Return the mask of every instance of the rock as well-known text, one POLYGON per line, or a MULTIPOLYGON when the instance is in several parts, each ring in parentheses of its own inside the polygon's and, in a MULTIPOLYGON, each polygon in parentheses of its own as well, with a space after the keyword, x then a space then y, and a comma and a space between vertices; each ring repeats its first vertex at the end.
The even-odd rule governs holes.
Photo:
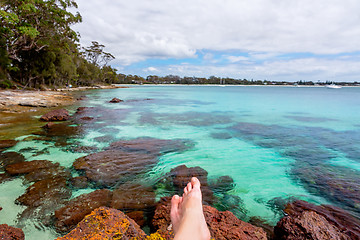
POLYGON ((131 180, 139 175, 147 172, 153 168, 157 163, 160 155, 165 153, 182 151, 189 148, 188 144, 183 140, 166 140, 150 138, 139 138, 133 140, 113 142, 105 151, 91 154, 87 156, 76 159, 73 165, 75 169, 85 171, 86 177, 90 180, 95 182, 100 185, 111 186, 131 180))
POLYGON ((155 198, 156 196, 154 191, 151 187, 147 187, 139 184, 129 184, 127 183, 122 185, 117 189, 113 191, 113 197, 111 203, 111 207, 116 209, 123 210, 125 209, 140 210, 155 206, 155 198))
POLYGON ((93 181, 99 185, 112 186, 116 184, 121 182, 125 182, 128 178, 132 178, 136 177, 136 175, 145 173, 151 169, 158 161, 155 157, 148 154, 137 152, 127 152, 119 150, 107 150, 105 151, 91 154, 87 156, 76 159, 74 163, 73 162, 73 167, 78 170, 84 170, 87 178, 92 181, 93 181))
POLYGON ((145 226, 146 221, 145 220, 145 216, 143 211, 130 211, 132 212, 127 212, 126 215, 137 223, 141 228, 145 226))
POLYGON ((51 178, 58 177, 63 177, 61 178, 69 179, 71 176, 71 174, 69 170, 62 166, 58 166, 56 167, 46 168, 42 168, 27 174, 26 176, 25 174, 25 179, 29 182, 34 182, 51 178))
POLYGON ((70 149, 74 152, 85 153, 83 152, 88 153, 94 152, 98 150, 98 147, 94 146, 75 146, 77 147, 70 149))
POLYGON ((24 240, 25 238, 25 237, 24 233, 22 229, 9 226, 6 224, 1 224, 0 227, 0 239, 3 240, 24 240))
POLYGON ((7 166, 13 164, 23 162, 25 161, 25 159, 23 155, 16 152, 6 152, 4 153, 0 153, 0 170, 4 170, 7 166))
POLYGON ((44 129, 52 129, 50 128, 54 127, 55 123, 51 122, 49 122, 43 126, 41 127, 44 129))
POLYGON ((303 162, 297 161, 293 168, 291 170, 292 174, 297 180, 301 180, 302 184, 307 190, 316 195, 321 196, 353 213, 353 215, 360 216, 360 174, 355 170, 351 168, 342 166, 333 166, 329 164, 308 164, 303 162))
POLYGON ((170 170, 169 176, 172 178, 173 184, 177 189, 181 189, 181 190, 186 186, 188 182, 190 182, 192 177, 196 177, 200 180, 202 187, 208 185, 207 179, 207 175, 208 175, 207 171, 203 169, 200 167, 191 167, 189 168, 185 165, 181 165, 174 168, 170 170))
MULTIPOLYGON (((212 207, 207 205, 203 205, 204 216, 212 237, 217 240, 232 239, 267 239, 266 233, 262 228, 256 227, 248 223, 242 221, 238 219, 235 215, 228 211, 221 212, 212 207)), ((162 237, 167 236, 166 239, 172 239, 172 232, 168 230, 168 226, 169 226, 171 222, 170 217, 170 211, 171 207, 170 202, 170 198, 164 199, 163 198, 161 202, 156 208, 154 217, 152 222, 155 229, 159 232, 162 237)))
POLYGON ((131 140, 127 140, 114 142, 106 149, 114 149, 128 151, 137 151, 146 153, 154 155, 159 155, 172 152, 182 152, 189 149, 193 147, 193 143, 186 140, 178 139, 172 140, 168 140, 152 138, 145 137, 143 138, 139 138, 131 140))
POLYGON ((275 228, 275 232, 277 239, 296 240, 300 239, 319 240, 337 240, 350 239, 337 228, 331 224, 322 216, 312 211, 303 211, 301 214, 295 217, 289 216, 282 218, 275 228))
POLYGON ((3 183, 4 182, 12 179, 12 176, 6 173, 1 173, 0 176, 0 183, 3 183))
POLYGON ((16 199, 16 202, 28 206, 33 207, 37 207, 49 201, 55 204, 60 204, 67 200, 71 195, 71 190, 66 187, 66 179, 61 177, 57 177, 55 178, 47 179, 39 181, 27 188, 25 193, 16 199))
POLYGON ((70 230, 78 224, 86 215, 91 213, 93 210, 102 206, 109 206, 112 196, 112 191, 105 189, 96 190, 88 194, 84 194, 77 197, 69 201, 67 205, 55 211, 55 216, 56 220, 55 225, 57 231, 62 232, 66 232, 70 230))
POLYGON ((112 103, 116 103, 123 102, 123 100, 116 98, 114 98, 108 102, 112 103))
POLYGON ((229 176, 222 176, 217 179, 216 180, 213 184, 211 184, 212 189, 216 192, 223 193, 225 193, 233 189, 234 187, 234 180, 229 176))
POLYGON ((352 216, 352 215, 341 209, 330 205, 322 205, 318 206, 304 201, 297 200, 297 201, 287 204, 284 212, 289 215, 285 217, 275 226, 275 236, 280 239, 360 239, 360 220, 352 216))
POLYGON ((87 117, 82 117, 79 119, 86 121, 90 121, 94 119, 95 118, 91 117, 85 116, 87 117))
POLYGON ((113 209, 105 207, 100 207, 93 211, 80 222, 75 229, 68 234, 64 236, 57 239, 58 240, 87 239, 147 239, 144 232, 135 222, 120 211, 113 209))
POLYGON ((114 137, 110 135, 105 135, 103 136, 102 136, 94 138, 95 141, 100 142, 108 142, 106 143, 112 142, 114 141, 114 137))
POLYGON ((200 180, 201 184, 201 188, 203 197, 203 202, 204 204, 208 204, 210 205, 214 203, 215 199, 213 193, 208 184, 207 175, 208 175, 207 171, 198 166, 196 167, 192 167, 188 168, 188 167, 184 165, 180 165, 171 170, 167 177, 171 179, 176 192, 182 194, 184 187, 188 184, 186 183, 190 182, 192 177, 196 177, 200 180))
POLYGON ((87 188, 89 186, 88 179, 84 176, 77 176, 79 177, 75 177, 71 179, 71 183, 73 187, 78 189, 87 188))
POLYGON ((14 146, 16 145, 18 141, 14 140, 0 140, 0 151, 14 146))
POLYGON ((55 109, 57 110, 53 110, 43 115, 40 119, 42 121, 46 121, 50 122, 55 121, 65 121, 69 119, 70 117, 68 111, 64 109, 55 109))
POLYGON ((26 161, 13 164, 9 165, 5 168, 7 173, 11 174, 12 175, 24 174, 33 172, 33 171, 45 168, 54 168, 59 166, 59 164, 57 163, 53 163, 47 160, 35 160, 31 161, 26 161))
POLYGON ((81 114, 91 109, 94 109, 91 107, 81 107, 77 108, 77 110, 75 114, 81 114))
POLYGON ((251 217, 249 223, 257 227, 259 227, 263 229, 266 232, 268 240, 269 239, 275 239, 274 230, 274 226, 270 225, 265 221, 267 220, 262 219, 259 217, 251 217))

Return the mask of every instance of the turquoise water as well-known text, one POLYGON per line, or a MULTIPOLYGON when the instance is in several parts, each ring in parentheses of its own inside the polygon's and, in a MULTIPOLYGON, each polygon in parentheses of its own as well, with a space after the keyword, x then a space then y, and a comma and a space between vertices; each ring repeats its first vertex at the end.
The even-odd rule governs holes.
MULTIPOLYGON (((288 199, 294 197, 320 204, 332 204, 348 210, 356 216, 360 215, 360 198, 357 192, 360 188, 360 88, 329 89, 321 87, 298 87, 188 86, 131 86, 131 88, 100 90, 82 93, 88 97, 81 102, 79 106, 97 107, 103 110, 96 112, 96 122, 84 123, 82 133, 71 140, 78 145, 96 147, 100 150, 108 146, 110 142, 98 141, 99 137, 105 136, 113 141, 141 137, 150 137, 164 139, 188 139, 193 141, 195 145, 192 149, 179 153, 170 153, 162 155, 159 162, 143 179, 154 184, 165 174, 178 165, 185 164, 189 167, 199 166, 209 172, 209 181, 220 176, 228 175, 234 179, 235 187, 227 194, 241 198, 239 209, 248 217, 257 216, 274 225, 281 217, 274 204, 278 198, 288 199), (113 104, 107 103, 114 97, 124 99, 123 103, 113 104)), ((59 162, 62 166, 70 167, 75 159, 88 154, 73 152, 50 141, 33 141, 31 135, 17 139, 22 141, 8 151, 20 151, 28 160, 43 159, 59 162), (33 154, 43 150, 43 154, 33 154)), ((0 204, 4 209, 0 214, 1 221, 8 224, 17 223, 16 215, 8 213, 13 211, 21 212, 24 208, 13 204, 13 200, 27 189, 17 180, 0 184, 0 192, 10 192, 0 197, 0 204)), ((31 224, 24 227, 28 239, 55 234, 53 231, 36 229, 31 224)), ((93 189, 73 190, 73 197, 93 191, 93 189)), ((167 194, 159 187, 157 191, 158 198, 167 194)), ((234 210, 239 217, 245 217, 234 210)), ((74 113, 77 106, 70 109, 74 113)))

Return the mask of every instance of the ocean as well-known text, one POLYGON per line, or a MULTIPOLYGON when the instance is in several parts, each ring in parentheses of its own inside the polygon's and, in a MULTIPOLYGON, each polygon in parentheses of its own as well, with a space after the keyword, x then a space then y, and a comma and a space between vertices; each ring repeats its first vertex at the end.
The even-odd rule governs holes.
MULTIPOLYGON (((138 85, 127 88, 94 90, 78 93, 84 99, 68 109, 73 115, 78 107, 92 107, 98 110, 91 116, 93 120, 74 124, 70 126, 81 125, 81 131, 69 137, 66 133, 41 139, 31 131, 17 138, 19 144, 5 151, 13 151, 23 154, 26 160, 50 160, 70 169, 74 160, 90 153, 72 151, 74 146, 91 147, 100 151, 109 146, 111 142, 147 137, 162 139, 181 139, 191 142, 191 147, 187 150, 162 154, 155 166, 141 176, 141 181, 151 184, 156 191, 157 199, 170 194, 158 181, 172 169, 183 164, 189 167, 199 166, 207 171, 209 183, 222 176, 230 176, 233 180, 233 187, 226 193, 215 193, 219 199, 218 208, 224 210, 229 209, 241 219, 248 221, 253 217, 258 217, 272 226, 282 217, 280 206, 282 202, 294 199, 301 199, 317 204, 331 204, 347 210, 355 216, 360 218, 360 87, 344 87, 340 89, 330 89, 323 87, 259 86, 176 86, 138 85), (108 103, 114 96, 125 101, 118 103, 108 103)), ((58 236, 53 229, 44 226, 31 220, 19 221, 18 215, 26 208, 13 202, 21 195, 29 185, 20 177, 0 184, 0 223, 23 227, 27 239, 49 239, 58 236)), ((72 198, 93 191, 94 188, 72 189, 72 198)), ((71 169, 73 176, 77 176, 77 172, 71 169)), ((38 121, 39 116, 35 116, 32 121, 38 121)), ((4 126, 0 132, 5 132, 4 126)))

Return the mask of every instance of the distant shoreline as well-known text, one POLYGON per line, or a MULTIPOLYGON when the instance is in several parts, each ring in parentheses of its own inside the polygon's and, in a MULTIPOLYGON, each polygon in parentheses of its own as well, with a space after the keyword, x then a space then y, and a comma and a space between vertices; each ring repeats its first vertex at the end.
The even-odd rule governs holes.
MULTIPOLYGON (((227 84, 223 85, 217 84, 219 85, 213 84, 113 84, 116 86, 122 86, 126 87, 137 86, 204 86, 223 87, 284 87, 305 88, 312 87, 321 88, 325 88, 328 86, 324 85, 300 85, 296 86, 292 85, 234 85, 230 84, 226 85, 227 84)), ((346 85, 348 86, 338 85, 344 88, 347 87, 360 87, 360 85, 346 85)))

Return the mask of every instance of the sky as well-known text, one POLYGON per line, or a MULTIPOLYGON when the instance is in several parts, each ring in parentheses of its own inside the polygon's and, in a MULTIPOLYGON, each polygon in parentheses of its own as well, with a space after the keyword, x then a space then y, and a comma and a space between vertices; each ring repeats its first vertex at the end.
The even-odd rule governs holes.
POLYGON ((260 80, 287 81, 360 81, 360 0, 149 0, 76 0, 79 6, 78 10, 83 18, 83 22, 73 26, 74 30, 80 33, 82 46, 89 46, 93 40, 106 46, 104 50, 113 54, 117 58, 109 64, 118 70, 118 73, 138 75, 145 77, 149 75, 163 76, 170 75, 206 77, 213 76, 260 80))

